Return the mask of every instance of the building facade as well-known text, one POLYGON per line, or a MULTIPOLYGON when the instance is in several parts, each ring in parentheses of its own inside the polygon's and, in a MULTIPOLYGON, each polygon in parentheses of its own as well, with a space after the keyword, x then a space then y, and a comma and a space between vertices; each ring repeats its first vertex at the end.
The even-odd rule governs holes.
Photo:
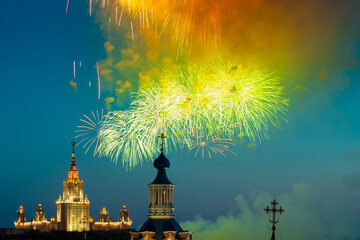
POLYGON ((100 213, 100 220, 99 222, 95 222, 95 221, 92 217, 90 220, 90 229, 95 231, 104 230, 126 229, 131 229, 131 226, 132 222, 129 218, 129 212, 126 207, 125 204, 122 209, 121 211, 120 209, 120 220, 119 222, 115 222, 112 218, 109 218, 109 213, 104 206, 100 213))
POLYGON ((154 167, 158 170, 157 175, 154 181, 148 185, 150 193, 148 217, 148 219, 138 231, 131 232, 131 240, 182 240, 192 240, 192 233, 188 231, 184 231, 175 219, 175 210, 173 202, 174 202, 173 194, 175 185, 171 183, 167 176, 166 171, 169 167, 170 163, 163 153, 163 149, 161 149, 161 154, 154 162, 154 167))
POLYGON ((41 204, 39 204, 35 212, 35 218, 28 222, 26 222, 26 213, 22 205, 17 212, 17 218, 14 223, 15 229, 31 229, 43 231, 59 230, 64 231, 78 231, 101 230, 126 229, 130 229, 132 223, 129 217, 129 212, 125 206, 125 204, 120 212, 120 222, 115 222, 109 218, 109 214, 105 207, 103 209, 100 213, 100 222, 95 222, 94 218, 90 218, 90 202, 84 192, 84 183, 82 179, 80 181, 77 167, 75 163, 75 142, 72 142, 72 161, 68 173, 68 177, 66 181, 63 181, 63 193, 56 202, 57 212, 57 218, 52 217, 50 222, 45 217, 45 212, 41 204))
POLYGON ((24 206, 20 206, 19 210, 17 210, 17 218, 14 222, 15 229, 25 229, 30 230, 30 229, 34 230, 38 230, 42 232, 47 231, 56 230, 57 228, 57 223, 56 218, 51 218, 51 221, 47 221, 45 217, 45 212, 41 204, 39 204, 37 209, 35 211, 35 218, 28 222, 26 220, 26 213, 23 207, 24 206))

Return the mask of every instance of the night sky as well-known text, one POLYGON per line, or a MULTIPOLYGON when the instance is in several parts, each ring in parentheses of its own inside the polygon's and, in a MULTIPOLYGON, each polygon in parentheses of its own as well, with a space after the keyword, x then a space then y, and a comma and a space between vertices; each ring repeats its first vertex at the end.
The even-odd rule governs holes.
MULTIPOLYGON (((264 209, 275 197, 286 212, 280 216, 278 235, 282 239, 360 239, 360 32, 360 1, 294 1, 290 4, 286 1, 278 0, 273 4, 266 0, 259 0, 252 5, 236 3, 234 7, 237 12, 233 22, 227 22, 222 27, 224 55, 236 56, 265 66, 280 75, 285 97, 290 99, 286 120, 269 131, 270 139, 254 144, 236 144, 232 149, 237 155, 227 153, 227 158, 216 154, 211 158, 196 156, 194 152, 184 149, 166 154, 171 163, 168 173, 169 179, 176 184, 175 191, 176 218, 185 229, 193 232, 194 239, 223 239, 227 236, 237 236, 242 239, 264 239, 270 235, 271 227, 264 209), (242 12, 245 7, 252 8, 242 12)), ((62 192, 62 181, 66 180, 71 158, 72 141, 83 114, 89 115, 92 111, 125 110, 130 101, 127 95, 118 96, 105 84, 98 101, 96 62, 105 63, 107 59, 121 59, 121 55, 111 54, 103 47, 110 41, 116 50, 132 48, 141 58, 155 44, 145 44, 148 37, 137 32, 133 43, 129 37, 129 28, 124 26, 120 33, 112 31, 101 14, 89 16, 89 1, 71 0, 66 15, 66 0, 50 1, 20 1, 2 2, 0 50, 1 88, 0 100, 1 104, 0 145, 2 170, 0 176, 1 199, 0 204, 0 227, 13 227, 17 209, 23 204, 29 220, 34 217, 37 204, 42 202, 47 220, 56 215, 56 201, 62 192), (82 62, 82 68, 77 67, 75 81, 73 75, 73 61, 82 62), (117 97, 114 103, 105 103, 106 97, 117 97), (69 85, 69 80, 77 83, 76 89, 69 85)), ((91 202, 90 213, 96 220, 103 205, 109 210, 110 217, 119 220, 121 205, 127 205, 135 229, 145 222, 148 203, 148 185, 157 176, 151 159, 129 171, 107 158, 94 157, 79 146, 76 150, 76 161, 80 179, 84 180, 84 190, 91 202)), ((131 81, 134 92, 139 72, 149 71, 150 62, 144 61, 134 66, 125 66, 120 79, 131 81)), ((198 62, 207 57, 206 53, 195 48, 188 56, 179 56, 178 61, 198 62)), ((157 47, 160 56, 165 57, 167 50, 174 48, 171 44, 160 43, 157 47)), ((169 53, 169 57, 176 58, 174 53, 169 53)), ((108 76, 101 76, 106 83, 108 76)))

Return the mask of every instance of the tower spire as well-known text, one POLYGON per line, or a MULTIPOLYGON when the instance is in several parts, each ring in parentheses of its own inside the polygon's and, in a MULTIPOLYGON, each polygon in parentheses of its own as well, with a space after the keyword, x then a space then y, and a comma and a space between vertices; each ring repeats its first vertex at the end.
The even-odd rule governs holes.
POLYGON ((285 210, 281 207, 281 205, 279 209, 276 208, 276 205, 279 203, 274 199, 270 204, 274 206, 271 208, 270 209, 268 205, 264 210, 268 215, 270 211, 272 214, 272 219, 269 219, 270 223, 272 223, 273 224, 272 229, 272 235, 271 240, 275 240, 275 231, 276 229, 275 224, 278 223, 279 220, 276 220, 276 214, 278 211, 281 215, 285 210))
POLYGON ((75 165, 75 155, 74 151, 76 143, 73 141, 71 142, 72 146, 72 165, 75 165))
POLYGON ((78 172, 77 165, 76 167, 75 160, 75 149, 76 143, 73 141, 71 142, 72 146, 72 164, 70 166, 68 173, 68 182, 77 182, 79 181, 78 172))

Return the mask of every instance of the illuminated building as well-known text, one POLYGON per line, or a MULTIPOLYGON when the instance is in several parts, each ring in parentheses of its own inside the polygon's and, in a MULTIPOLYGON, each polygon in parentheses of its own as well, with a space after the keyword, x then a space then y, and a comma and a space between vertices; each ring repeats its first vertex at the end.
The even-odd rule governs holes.
MULTIPOLYGON (((169 167, 170 163, 163 153, 163 146, 161 149, 161 153, 158 158, 154 162, 154 167, 158 170, 157 175, 154 181, 148 185, 150 193, 148 219, 142 226, 139 231, 131 232, 131 240, 182 240, 192 240, 192 235, 189 231, 184 231, 175 219, 175 215, 173 201, 174 203, 173 193, 175 185, 171 183, 167 176, 166 171, 169 167)), ((162 138, 165 138, 162 133, 162 138)))
POLYGON ((40 204, 39 203, 38 208, 35 212, 35 221, 44 221, 45 219, 45 212, 42 208, 42 205, 40 204))
POLYGON ((126 207, 126 205, 123 205, 123 208, 120 212, 120 221, 124 222, 128 222, 130 221, 129 216, 129 212, 126 207))
POLYGON ((84 194, 83 187, 83 181, 79 179, 78 172, 75 162, 75 156, 74 152, 75 142, 72 142, 73 148, 72 159, 72 163, 68 172, 68 180, 63 182, 63 194, 61 200, 61 195, 56 202, 57 208, 57 212, 58 230, 69 231, 89 231, 90 229, 89 221, 90 209, 90 202, 84 194))
POLYGON ((57 223, 54 218, 53 220, 52 218, 50 222, 46 220, 45 216, 45 212, 40 203, 38 207, 35 212, 35 218, 30 221, 31 222, 26 222, 26 218, 25 211, 21 205, 18 211, 17 209, 17 219, 14 223, 15 228, 18 229, 29 229, 38 230, 42 232, 45 231, 57 230, 57 223))
POLYGON ((100 222, 95 222, 93 218, 90 217, 90 202, 85 194, 84 197, 84 185, 83 181, 79 179, 77 167, 75 163, 75 155, 74 150, 75 146, 75 142, 72 142, 73 149, 72 156, 72 162, 68 171, 68 179, 63 182, 63 193, 56 202, 57 210, 57 218, 52 217, 50 222, 45 219, 45 212, 41 204, 39 204, 35 212, 35 218, 30 222, 26 222, 26 214, 23 206, 20 206, 19 210, 17 210, 17 218, 14 224, 16 229, 31 229, 43 231, 59 230, 66 231, 78 231, 101 230, 124 229, 130 229, 132 222, 129 218, 129 213, 125 206, 125 204, 120 212, 120 222, 115 222, 109 218, 109 214, 105 207, 104 207, 100 213, 100 222))
POLYGON ((122 211, 121 209, 120 214, 120 221, 118 222, 114 222, 114 220, 110 218, 109 217, 109 213, 104 206, 100 213, 100 222, 95 222, 94 219, 90 219, 90 229, 98 231, 99 230, 104 230, 125 229, 131 229, 131 226, 132 222, 129 218, 129 213, 124 204, 122 211))
POLYGON ((19 210, 17 210, 17 223, 22 223, 26 222, 26 213, 23 208, 23 206, 20 206, 19 210))
POLYGON ((101 212, 100 210, 100 222, 108 222, 109 220, 109 214, 105 207, 104 206, 101 212))

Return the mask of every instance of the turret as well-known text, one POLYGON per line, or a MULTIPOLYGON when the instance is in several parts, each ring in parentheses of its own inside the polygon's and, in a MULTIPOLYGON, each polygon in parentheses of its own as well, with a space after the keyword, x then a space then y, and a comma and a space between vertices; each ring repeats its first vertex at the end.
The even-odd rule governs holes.
POLYGON ((100 212, 100 222, 109 222, 109 213, 104 206, 100 212))
POLYGON ((38 207, 35 212, 35 221, 44 221, 45 219, 45 213, 43 209, 41 204, 39 204, 38 207))
POLYGON ((18 223, 22 223, 26 222, 26 213, 24 209, 23 210, 23 206, 21 206, 20 206, 18 211, 17 209, 17 221, 18 223))
POLYGON ((130 221, 129 216, 129 211, 127 209, 126 205, 123 205, 122 211, 121 209, 120 212, 120 221, 123 222, 128 222, 130 221))

